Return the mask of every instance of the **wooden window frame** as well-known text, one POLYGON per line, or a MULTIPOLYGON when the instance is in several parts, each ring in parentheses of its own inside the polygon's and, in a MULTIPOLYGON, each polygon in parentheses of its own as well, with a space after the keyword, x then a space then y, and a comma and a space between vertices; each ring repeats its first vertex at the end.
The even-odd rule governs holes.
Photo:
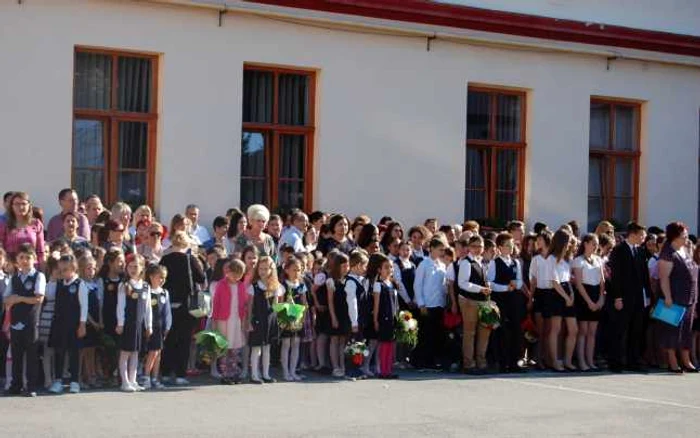
POLYGON ((610 110, 610 120, 608 144, 607 148, 596 147, 589 142, 589 159, 593 157, 602 159, 607 173, 604 185, 601 190, 601 196, 603 204, 603 211, 602 220, 612 220, 615 216, 616 161, 618 158, 631 159, 633 164, 632 168, 633 178, 632 216, 629 220, 637 220, 639 208, 639 177, 641 154, 641 123, 642 113, 641 103, 629 100, 599 97, 592 97, 589 105, 598 104, 608 105, 610 110), (615 150, 616 126, 616 109, 617 106, 636 108, 637 116, 635 129, 636 143, 633 151, 615 150))
MULTIPOLYGON (((87 53, 110 56, 112 60, 112 72, 110 104, 112 108, 108 110, 76 108, 73 100, 73 137, 75 133, 74 127, 76 120, 95 120, 103 122, 105 139, 103 140, 104 172, 103 179, 105 204, 110 205, 120 200, 117 196, 117 190, 118 174, 120 170, 142 170, 138 169, 119 168, 118 163, 118 131, 117 127, 119 122, 148 122, 146 169, 146 204, 154 207, 155 195, 155 184, 157 145, 157 132, 159 116, 159 94, 160 62, 159 55, 145 52, 109 49, 80 46, 75 46, 74 51, 74 64, 77 53, 87 53), (120 111, 116 109, 118 104, 118 57, 127 57, 149 59, 151 63, 152 77, 152 89, 150 95, 150 113, 120 111)), ((71 148, 71 185, 74 186, 73 156, 75 143, 73 138, 71 148)), ((75 90, 75 67, 74 70, 73 90, 75 90)))
MULTIPOLYGON (((253 71, 268 72, 273 74, 273 96, 272 123, 248 122, 242 122, 242 131, 251 131, 263 134, 270 139, 269 152, 265 154, 266 185, 268 205, 271 209, 276 209, 279 204, 279 182, 294 181, 300 181, 295 178, 280 178, 279 173, 280 149, 280 135, 304 135, 305 139, 303 209, 307 211, 313 211, 314 152, 316 124, 316 89, 317 79, 316 70, 287 67, 281 67, 248 63, 244 63, 244 71, 253 71), (279 124, 279 78, 281 74, 291 74, 309 76, 309 83, 308 100, 309 104, 307 124, 303 126, 279 124)), ((260 180, 256 177, 245 177, 241 175, 241 181, 247 179, 260 180)))
MULTIPOLYGON (((485 219, 496 219, 496 193, 517 193, 518 206, 516 212, 517 218, 511 218, 507 220, 520 220, 524 219, 525 181, 526 156, 527 96, 526 91, 486 86, 470 85, 467 93, 475 92, 488 94, 492 111, 489 118, 489 138, 485 140, 477 139, 469 139, 467 131, 466 147, 489 151, 489 169, 484 169, 486 184, 485 192, 487 200, 485 219), (499 95, 518 96, 520 100, 521 111, 520 142, 512 142, 500 141, 496 139, 496 129, 498 110, 497 99, 499 95), (513 150, 518 152, 518 190, 497 190, 498 182, 496 155, 494 152, 500 150, 513 150)), ((465 192, 470 190, 465 188, 465 192)))

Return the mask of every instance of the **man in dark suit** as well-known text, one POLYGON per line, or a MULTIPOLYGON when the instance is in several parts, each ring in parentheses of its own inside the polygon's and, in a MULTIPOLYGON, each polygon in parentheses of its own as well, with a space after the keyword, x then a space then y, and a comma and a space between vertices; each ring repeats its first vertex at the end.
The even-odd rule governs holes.
POLYGON ((608 299, 611 325, 608 335, 609 370, 613 372, 621 372, 625 369, 631 371, 644 371, 640 363, 644 338, 644 316, 650 301, 650 290, 648 270, 641 247, 646 237, 646 229, 635 222, 630 222, 627 227, 626 239, 615 247, 610 254, 609 265, 611 272, 610 287, 608 291, 608 299))

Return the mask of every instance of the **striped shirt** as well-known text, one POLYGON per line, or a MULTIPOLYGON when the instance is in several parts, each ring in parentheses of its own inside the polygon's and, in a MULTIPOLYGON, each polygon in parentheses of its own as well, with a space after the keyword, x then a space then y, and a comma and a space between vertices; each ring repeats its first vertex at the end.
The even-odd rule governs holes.
POLYGON ((43 261, 45 252, 44 231, 43 225, 39 220, 35 220, 25 227, 10 229, 7 227, 7 223, 0 223, 0 246, 3 247, 10 257, 16 256, 20 246, 25 243, 31 244, 34 248, 37 254, 38 261, 43 261))

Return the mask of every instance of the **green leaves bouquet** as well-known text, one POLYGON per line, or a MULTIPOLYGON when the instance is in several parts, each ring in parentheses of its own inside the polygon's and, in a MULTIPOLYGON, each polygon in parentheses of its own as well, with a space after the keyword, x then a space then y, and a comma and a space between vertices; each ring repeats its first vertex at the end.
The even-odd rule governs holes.
POLYGON ((294 303, 290 300, 290 302, 280 303, 273 305, 273 311, 277 314, 277 318, 280 329, 285 331, 296 332, 301 331, 303 327, 304 314, 306 309, 304 305, 294 303))
POLYGON ((500 315, 500 310, 496 304, 496 303, 489 299, 483 302, 479 302, 478 307, 478 317, 480 325, 484 327, 492 330, 498 328, 500 325, 501 316, 500 315))
POLYGON ((200 352, 199 357, 201 362, 208 365, 213 361, 225 355, 228 348, 228 341, 221 333, 215 330, 204 330, 195 334, 195 340, 200 352))

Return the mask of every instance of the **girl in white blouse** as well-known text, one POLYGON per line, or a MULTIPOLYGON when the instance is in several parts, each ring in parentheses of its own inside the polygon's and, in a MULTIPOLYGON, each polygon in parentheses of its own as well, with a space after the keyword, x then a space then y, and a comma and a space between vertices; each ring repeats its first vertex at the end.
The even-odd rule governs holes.
POLYGON ((603 261, 596 253, 598 246, 598 237, 594 234, 587 234, 583 239, 579 247, 578 254, 572 265, 576 290, 576 314, 578 321, 578 335, 577 354, 579 367, 582 371, 595 370, 599 369, 594 365, 594 358, 596 334, 598 323, 605 300, 605 287, 603 261))
POLYGON ((570 284, 571 278, 571 268, 569 262, 572 249, 573 236, 566 230, 560 229, 553 236, 547 263, 549 267, 549 279, 552 290, 548 295, 546 302, 546 312, 551 315, 548 342, 550 364, 555 371, 575 371, 572 360, 578 329, 575 316, 574 297, 570 284), (561 330, 562 318, 566 325, 566 335, 564 347, 563 366, 558 360, 559 335, 561 330))

